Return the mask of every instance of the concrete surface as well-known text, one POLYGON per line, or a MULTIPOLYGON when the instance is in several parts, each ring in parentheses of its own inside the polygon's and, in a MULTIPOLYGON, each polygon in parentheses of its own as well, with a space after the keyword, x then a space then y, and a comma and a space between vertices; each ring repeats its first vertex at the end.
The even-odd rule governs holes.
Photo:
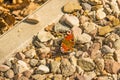
POLYGON ((11 56, 14 55, 12 54, 20 50, 21 50, 21 49, 26 47, 26 45, 30 43, 34 35, 36 34, 46 26, 51 23, 57 21, 63 14, 61 10, 61 9, 63 6, 64 5, 69 1, 72 1, 70 0, 50 0, 46 3, 40 8, 35 11, 33 15, 32 13, 30 16, 27 17, 35 16, 33 17, 35 18, 40 21, 38 22, 40 23, 33 25, 32 25, 28 23, 24 23, 23 21, 19 23, 16 25, 15 26, 15 27, 6 33, 1 36, 0 37, 0 63, 1 63, 11 56))

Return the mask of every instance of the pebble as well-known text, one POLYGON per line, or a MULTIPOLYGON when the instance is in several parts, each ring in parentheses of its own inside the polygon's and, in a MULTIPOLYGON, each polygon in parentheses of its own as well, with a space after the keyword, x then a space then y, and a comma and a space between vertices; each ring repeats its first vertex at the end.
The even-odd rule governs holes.
POLYGON ((100 72, 104 70, 105 64, 104 63, 104 59, 100 58, 96 58, 94 61, 96 65, 96 69, 100 72))
POLYGON ((96 15, 97 19, 104 19, 106 17, 106 13, 103 11, 103 7, 102 9, 97 10, 96 15))
POLYGON ((116 13, 118 15, 120 12, 118 5, 116 1, 117 0, 111 0, 110 5, 113 11, 113 13, 116 13))
POLYGON ((81 35, 82 31, 79 27, 75 26, 72 28, 72 31, 74 36, 74 40, 77 41, 78 40, 80 35, 81 35))
POLYGON ((108 36, 107 36, 106 40, 107 39, 106 41, 110 41, 115 42, 118 38, 119 40, 119 35, 115 34, 116 33, 112 33, 108 36))
POLYGON ((70 30, 71 29, 67 26, 60 23, 56 23, 58 24, 55 24, 54 29, 55 32, 65 32, 70 30))
POLYGON ((6 65, 11 68, 12 66, 11 60, 7 60, 3 63, 6 65))
POLYGON ((9 69, 5 74, 6 77, 9 78, 13 78, 14 77, 14 73, 13 70, 9 69))
POLYGON ((38 38, 41 42, 45 42, 51 39, 54 39, 53 35, 49 32, 43 31, 43 30, 39 32, 37 36, 38 38))
POLYGON ((111 77, 115 80, 119 80, 117 78, 117 74, 113 74, 111 77))
POLYGON ((20 79, 20 78, 22 75, 23 74, 19 73, 15 75, 14 78, 16 80, 20 79))
POLYGON ((0 71, 4 72, 10 69, 11 68, 6 65, 0 65, 0 71))
POLYGON ((62 75, 58 74, 59 75, 54 75, 54 76, 53 80, 63 80, 62 77, 62 75))
POLYGON ((107 76, 101 76, 96 78, 98 79, 96 80, 107 80, 111 79, 107 76))
POLYGON ((29 80, 27 77, 23 76, 22 76, 17 79, 18 80, 29 80))
POLYGON ((92 8, 90 4, 86 3, 82 3, 82 8, 85 10, 91 11, 91 7, 92 8))
POLYGON ((84 71, 81 67, 77 65, 76 68, 77 73, 82 74, 84 73, 84 71))
POLYGON ((39 65, 37 69, 38 73, 46 73, 50 72, 50 70, 47 66, 43 65, 40 65, 40 67, 39 65))
POLYGON ((93 71, 95 69, 95 65, 92 59, 88 58, 80 58, 82 59, 78 59, 77 62, 77 63, 83 70, 88 71, 93 71))
POLYGON ((20 60, 21 60, 25 59, 25 55, 23 53, 19 52, 16 54, 16 58, 20 60))
POLYGON ((38 74, 34 74, 36 75, 32 75, 32 78, 35 80, 45 80, 46 76, 44 75, 38 74))
POLYGON ((43 47, 39 49, 41 53, 45 53, 46 54, 50 52, 50 48, 48 47, 43 47))
POLYGON ((82 8, 78 2, 70 1, 72 2, 68 2, 65 6, 64 4, 63 10, 64 12, 69 13, 70 13, 77 10, 81 10, 82 8))
MULTIPOLYGON (((120 10, 119 8, 120 4, 120 0, 79 0, 81 1, 77 2, 72 1, 67 3, 62 9, 65 13, 61 18, 58 23, 54 23, 50 25, 48 25, 44 30, 46 31, 42 31, 38 33, 32 43, 25 49, 21 51, 16 53, 16 54, 13 58, 8 60, 4 62, 4 65, 0 65, 0 80, 119 80, 120 78, 120 50, 120 31, 119 27, 120 21, 119 19, 120 15, 120 10), (61 50, 61 43, 69 44, 72 39, 74 43, 74 45, 70 53, 66 54, 62 54, 61 50), (70 36, 65 37, 67 32, 68 32, 71 31, 74 37, 71 38, 70 36), (69 38, 70 41, 65 42, 67 41, 65 40, 69 38), (65 41, 64 43, 63 41, 64 39, 65 41)), ((34 16, 30 17, 26 21, 30 23, 37 24, 39 20, 39 17, 35 18, 37 17, 31 18, 34 16)), ((69 46, 65 45, 65 49, 69 46)), ((36 1, 32 0, 33 2, 36 1)))
POLYGON ((59 72, 60 66, 60 62, 56 61, 52 61, 50 64, 51 70, 52 73, 56 73, 59 72))
POLYGON ((105 27, 100 27, 98 31, 99 33, 99 35, 104 35, 112 31, 112 30, 110 26, 103 26, 105 27))
POLYGON ((29 70, 29 68, 27 64, 28 63, 23 62, 25 61, 19 60, 18 59, 18 64, 17 64, 19 68, 18 69, 19 73, 21 73, 27 70, 29 70))
POLYGON ((30 61, 30 65, 33 67, 37 65, 38 61, 37 59, 31 59, 30 61))
POLYGON ((118 71, 120 70, 120 63, 119 63, 115 61, 109 60, 105 60, 105 70, 109 73, 115 74, 119 72, 118 71))
POLYGON ((95 23, 91 22, 86 22, 83 24, 83 28, 84 28, 86 33, 89 33, 96 29, 96 25, 97 26, 95 23))
POLYGON ((113 53, 115 51, 109 47, 110 46, 104 45, 103 45, 101 49, 102 53, 113 53))
POLYGON ((80 35, 79 34, 78 41, 80 41, 80 43, 87 43, 91 41, 91 36, 89 34, 85 33, 84 33, 80 35))
POLYGON ((0 80, 4 80, 5 79, 1 76, 0 75, 0 80))
POLYGON ((79 20, 76 16, 72 15, 64 14, 60 20, 60 22, 62 22, 63 24, 63 22, 68 25, 70 26, 68 27, 79 26, 79 20))
POLYGON ((96 73, 93 71, 91 72, 87 72, 84 74, 85 80, 91 80, 96 77, 96 73))
POLYGON ((39 60, 39 63, 43 65, 46 65, 46 59, 41 59, 43 60, 39 60))
POLYGON ((83 24, 89 21, 89 18, 87 16, 81 15, 79 18, 80 23, 83 24))
POLYGON ((120 5, 120 0, 117 0, 119 7, 120 5))
POLYGON ((29 58, 33 58, 36 54, 36 53, 35 49, 31 49, 29 50, 24 53, 25 55, 25 57, 29 58))
POLYGON ((75 56, 71 56, 70 59, 70 61, 73 66, 77 66, 77 58, 75 56))
POLYGON ((23 72, 23 75, 28 78, 30 78, 30 76, 31 76, 33 71, 31 70, 27 70, 23 72))
POLYGON ((93 43, 90 47, 88 51, 88 52, 90 55, 92 59, 94 59, 100 56, 96 56, 98 55, 98 52, 101 47, 100 43, 98 42, 95 43, 93 43))
POLYGON ((74 74, 75 70, 75 67, 72 65, 70 63, 68 59, 65 59, 61 61, 60 67, 62 74, 62 75, 66 77, 71 75, 74 74))
POLYGON ((89 3, 92 5, 97 5, 102 3, 102 1, 98 0, 88 0, 88 4, 89 3))
POLYGON ((117 80, 119 80, 120 78, 120 73, 118 73, 117 78, 117 80))
POLYGON ((120 62, 120 48, 119 50, 115 50, 114 54, 114 58, 119 64, 120 62))
POLYGON ((114 45, 116 49, 120 49, 120 39, 119 39, 115 41, 114 44, 114 45))

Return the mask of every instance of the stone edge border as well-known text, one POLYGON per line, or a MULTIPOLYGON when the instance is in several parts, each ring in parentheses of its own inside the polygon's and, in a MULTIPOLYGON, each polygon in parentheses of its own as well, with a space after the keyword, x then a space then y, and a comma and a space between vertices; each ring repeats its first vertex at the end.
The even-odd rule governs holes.
POLYGON ((39 32, 44 29, 44 27, 51 23, 58 21, 58 20, 63 14, 61 8, 68 2, 72 0, 50 0, 47 2, 41 7, 34 12, 34 13, 29 15, 28 17, 37 15, 37 17, 36 17, 39 21, 39 23, 35 25, 32 25, 28 23, 26 23, 23 21, 22 21, 16 25, 15 26, 15 27, 6 33, 1 36, 0 37, 0 64, 4 62, 5 60, 14 55, 15 52, 19 51, 27 46, 32 40, 32 39, 34 36, 35 35, 39 32))

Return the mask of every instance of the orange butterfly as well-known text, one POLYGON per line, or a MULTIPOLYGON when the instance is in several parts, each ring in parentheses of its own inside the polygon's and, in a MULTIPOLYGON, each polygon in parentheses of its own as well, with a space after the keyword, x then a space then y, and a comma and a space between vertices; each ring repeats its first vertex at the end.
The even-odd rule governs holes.
POLYGON ((69 31, 63 40, 61 44, 61 52, 63 53, 67 53, 73 51, 74 43, 75 45, 74 38, 74 37, 71 31, 70 32, 69 31))

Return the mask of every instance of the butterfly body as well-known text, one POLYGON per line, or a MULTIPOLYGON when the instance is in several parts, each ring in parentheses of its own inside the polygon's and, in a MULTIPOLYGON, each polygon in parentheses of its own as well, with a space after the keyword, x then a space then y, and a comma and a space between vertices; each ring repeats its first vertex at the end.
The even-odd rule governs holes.
POLYGON ((74 43, 75 45, 74 41, 74 37, 72 32, 71 31, 68 33, 67 34, 62 41, 61 46, 61 52, 64 53, 68 53, 72 51, 73 51, 74 43))

